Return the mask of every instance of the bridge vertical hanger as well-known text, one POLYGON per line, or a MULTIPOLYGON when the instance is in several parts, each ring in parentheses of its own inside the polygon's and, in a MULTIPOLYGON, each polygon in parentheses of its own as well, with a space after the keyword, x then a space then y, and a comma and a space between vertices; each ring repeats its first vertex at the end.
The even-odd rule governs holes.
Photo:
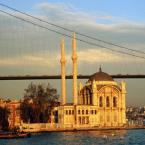
POLYGON ((65 52, 64 39, 62 39, 61 42, 61 57, 60 61, 61 65, 61 105, 65 105, 66 103, 66 90, 65 77, 66 73, 65 75, 65 62, 66 64, 65 56, 65 52))
POLYGON ((78 98, 77 92, 78 94, 77 87, 77 60, 76 45, 76 38, 75 33, 73 33, 72 48, 72 52, 73 50, 72 54, 73 68, 73 99, 74 105, 77 105, 78 101, 76 100, 78 99, 77 96, 78 98))

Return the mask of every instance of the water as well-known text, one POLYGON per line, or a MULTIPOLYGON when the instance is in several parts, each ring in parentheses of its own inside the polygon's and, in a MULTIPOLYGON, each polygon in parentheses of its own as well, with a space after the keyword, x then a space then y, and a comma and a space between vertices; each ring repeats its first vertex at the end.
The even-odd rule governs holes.
POLYGON ((65 132, 47 133, 42 133, 33 135, 31 138, 17 139, 0 139, 0 145, 145 145, 145 129, 141 129, 143 130, 132 130, 108 131, 91 131, 73 132, 65 132))

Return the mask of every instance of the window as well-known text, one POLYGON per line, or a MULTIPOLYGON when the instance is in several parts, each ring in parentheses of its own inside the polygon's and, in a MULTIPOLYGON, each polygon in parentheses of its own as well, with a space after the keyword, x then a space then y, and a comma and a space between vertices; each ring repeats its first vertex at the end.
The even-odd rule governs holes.
POLYGON ((78 114, 80 114, 80 110, 78 110, 78 114))
POLYGON ((82 114, 84 114, 84 110, 82 110, 82 114))
POLYGON ((97 111, 95 109, 95 114, 97 114, 97 111))
POLYGON ((74 110, 72 110, 72 114, 74 114, 74 110))
POLYGON ((80 116, 78 119, 79 120, 79 124, 81 124, 82 123, 81 118, 80 116))
POLYGON ((89 117, 86 117, 86 124, 89 124, 89 117))
POLYGON ((86 110, 86 114, 88 114, 88 110, 86 110))
POLYGON ((71 110, 69 110, 69 115, 71 115, 71 110))
POLYGON ((91 110, 91 114, 93 114, 93 110, 91 110))
POLYGON ((103 100, 102 95, 99 99, 99 107, 103 107, 103 100))
POLYGON ((66 115, 68 115, 68 110, 66 110, 66 115))
POLYGON ((106 98, 106 107, 110 107, 110 101, 108 95, 106 98))
POLYGON ((113 107, 117 107, 117 98, 115 97, 113 97, 113 107))
POLYGON ((82 124, 85 124, 85 117, 82 117, 82 124))

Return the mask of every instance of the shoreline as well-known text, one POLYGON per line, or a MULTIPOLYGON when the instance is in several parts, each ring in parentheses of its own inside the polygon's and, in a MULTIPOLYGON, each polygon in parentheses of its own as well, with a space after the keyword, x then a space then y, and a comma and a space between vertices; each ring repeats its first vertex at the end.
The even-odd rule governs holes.
POLYGON ((107 131, 112 130, 136 130, 145 129, 145 126, 140 126, 142 127, 118 127, 112 128, 114 127, 106 128, 108 127, 104 128, 70 128, 72 129, 68 128, 64 128, 50 129, 45 130, 33 131, 28 130, 30 131, 24 131, 22 132, 31 133, 37 133, 52 132, 70 132, 85 131, 105 131, 109 130, 107 131))

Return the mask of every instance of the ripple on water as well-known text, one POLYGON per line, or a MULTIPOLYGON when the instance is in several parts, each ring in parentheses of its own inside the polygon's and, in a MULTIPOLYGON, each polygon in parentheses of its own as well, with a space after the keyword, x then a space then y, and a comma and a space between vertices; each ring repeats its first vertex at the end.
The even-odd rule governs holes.
POLYGON ((129 131, 124 130, 120 130, 104 131, 91 131, 73 132, 65 132, 47 133, 37 134, 31 137, 32 138, 18 139, 1 139, 0 141, 0 145, 145 145, 145 130, 143 129, 141 130, 127 130, 129 131))

